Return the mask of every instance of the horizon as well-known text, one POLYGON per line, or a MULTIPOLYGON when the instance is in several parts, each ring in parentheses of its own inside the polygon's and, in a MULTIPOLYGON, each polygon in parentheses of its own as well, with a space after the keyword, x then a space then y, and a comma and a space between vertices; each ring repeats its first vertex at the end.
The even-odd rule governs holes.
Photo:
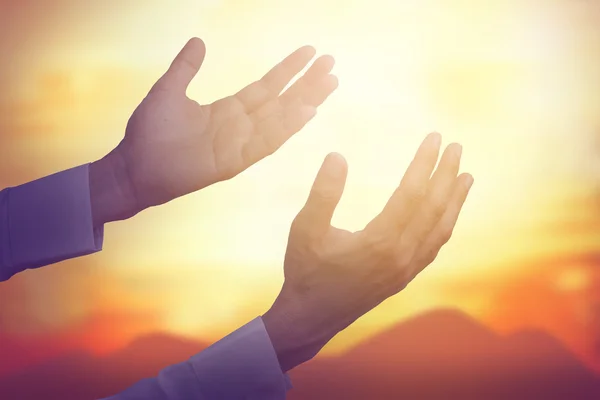
MULTIPOLYGON (((420 393, 427 398, 446 398, 451 393, 454 398, 480 398, 485 395, 505 393, 512 398, 543 398, 569 393, 570 398, 593 399, 600 391, 600 370, 595 373, 584 365, 560 340, 540 331, 523 331, 504 336, 496 333, 472 317, 456 309, 441 309, 414 316, 338 355, 318 355, 312 360, 289 372, 296 386, 289 394, 290 399, 328 398, 334 393, 349 398, 363 399, 366 395, 381 398, 397 398, 391 394, 401 391, 415 395, 420 393), (436 377, 437 389, 426 389, 419 384, 421 374, 436 377), (323 367, 329 371, 330 378, 325 388, 320 379, 323 367), (451 330, 451 336, 437 335, 441 330, 451 330), (485 387, 478 386, 479 379, 487 379, 485 387), (395 351, 389 351, 395 342, 398 346, 395 351), (347 376, 353 376, 351 386, 347 381, 347 376), (433 339, 440 343, 428 343, 433 339)), ((148 336, 139 337, 124 348, 103 356, 74 350, 6 375, 0 374, 0 390, 23 400, 38 398, 42 392, 47 399, 64 398, 66 388, 71 398, 78 399, 103 397, 120 391, 143 378, 153 376, 164 367, 184 361, 210 344, 166 333, 155 333, 148 336), (32 380, 39 383, 33 387, 21 384, 32 380)))

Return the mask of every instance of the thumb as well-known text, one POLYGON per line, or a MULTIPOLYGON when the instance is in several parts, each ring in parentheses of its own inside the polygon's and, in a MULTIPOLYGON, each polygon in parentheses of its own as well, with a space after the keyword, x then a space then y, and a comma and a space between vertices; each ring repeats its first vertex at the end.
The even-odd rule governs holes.
POLYGON ((206 48, 204 42, 198 38, 191 38, 175 58, 167 72, 163 76, 156 84, 153 89, 158 88, 165 90, 173 90, 185 93, 189 85, 198 72, 205 58, 206 48))
POLYGON ((322 232, 330 227, 332 217, 343 193, 347 175, 347 164, 343 156, 337 153, 330 153, 325 159, 320 169, 314 182, 308 199, 303 209, 298 216, 303 226, 307 229, 314 232, 322 232))

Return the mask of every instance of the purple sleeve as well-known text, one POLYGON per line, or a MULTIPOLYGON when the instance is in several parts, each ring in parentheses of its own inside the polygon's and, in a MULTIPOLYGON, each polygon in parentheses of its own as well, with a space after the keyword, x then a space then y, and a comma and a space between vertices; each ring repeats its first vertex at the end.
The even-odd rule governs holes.
POLYGON ((291 385, 289 378, 282 372, 275 352, 260 316, 185 362, 168 367, 159 373, 158 377, 145 379, 125 391, 105 400, 131 400, 135 399, 164 400, 196 399, 201 400, 226 399, 263 400, 284 400, 291 385))
POLYGON ((94 228, 92 221, 89 181, 89 164, 78 167, 54 174, 20 186, 6 189, 0 192, 0 281, 6 280, 15 274, 29 268, 36 268, 71 258, 91 254, 102 249, 103 227, 94 228))

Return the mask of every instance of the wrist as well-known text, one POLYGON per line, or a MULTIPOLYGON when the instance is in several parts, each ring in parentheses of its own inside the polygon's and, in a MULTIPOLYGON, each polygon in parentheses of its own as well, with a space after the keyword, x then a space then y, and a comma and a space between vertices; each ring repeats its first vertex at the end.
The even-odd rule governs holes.
POLYGON ((312 359, 337 332, 332 332, 329 326, 318 326, 321 324, 315 324, 315 315, 308 311, 308 307, 304 305, 285 300, 280 297, 262 317, 263 322, 279 361, 282 371, 286 372, 303 363, 312 359))
POLYGON ((126 219, 132 217, 140 211, 136 199, 134 191, 129 179, 125 161, 117 152, 113 151, 103 158, 90 164, 89 173, 90 194, 93 220, 94 226, 97 227, 109 222, 126 219))

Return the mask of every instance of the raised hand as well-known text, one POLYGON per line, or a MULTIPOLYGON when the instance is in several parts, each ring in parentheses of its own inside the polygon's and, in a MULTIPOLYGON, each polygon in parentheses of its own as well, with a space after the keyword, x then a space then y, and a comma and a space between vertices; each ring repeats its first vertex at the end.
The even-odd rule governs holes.
POLYGON ((433 176, 440 148, 441 136, 434 132, 423 142, 400 184, 382 212, 361 231, 354 233, 332 227, 330 221, 342 194, 347 173, 346 163, 340 155, 331 154, 326 158, 316 179, 306 204, 292 224, 284 265, 285 281, 277 299, 263 319, 283 369, 288 370, 314 356, 332 337, 387 298, 399 292, 420 272, 434 260, 442 246, 449 240, 473 180, 469 174, 458 175, 462 147, 455 143, 447 147, 433 176))
POLYGON ((315 55, 315 50, 309 46, 302 47, 290 55, 272 69, 261 79, 247 86, 237 93, 207 105, 200 105, 186 96, 187 87, 200 69, 205 55, 205 45, 199 38, 190 40, 132 115, 123 140, 108 156, 93 164, 90 173, 92 184, 92 198, 95 222, 100 223, 128 217, 146 208, 164 203, 217 182, 231 178, 275 151, 315 116, 316 110, 337 87, 337 78, 330 73, 335 63, 331 56, 319 57, 305 74, 283 93, 281 92, 315 55))

